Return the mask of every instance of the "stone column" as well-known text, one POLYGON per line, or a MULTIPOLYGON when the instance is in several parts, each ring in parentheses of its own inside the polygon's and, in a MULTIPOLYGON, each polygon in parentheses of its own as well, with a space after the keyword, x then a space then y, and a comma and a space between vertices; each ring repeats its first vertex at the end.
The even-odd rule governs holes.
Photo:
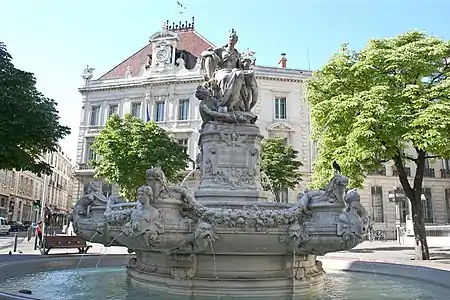
POLYGON ((209 122, 205 127, 200 135, 199 144, 202 152, 201 163, 201 168, 202 174, 199 188, 195 195, 198 200, 207 204, 227 204, 232 205, 246 204, 258 201, 265 201, 267 197, 261 186, 260 173, 260 160, 261 142, 263 137, 260 133, 258 126, 254 124, 237 125, 235 124, 225 124, 214 122, 209 122))

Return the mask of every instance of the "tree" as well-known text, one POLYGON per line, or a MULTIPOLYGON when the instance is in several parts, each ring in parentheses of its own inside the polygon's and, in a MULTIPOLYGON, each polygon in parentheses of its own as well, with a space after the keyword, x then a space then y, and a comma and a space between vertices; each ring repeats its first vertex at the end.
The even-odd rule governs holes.
POLYGON ((56 151, 58 141, 70 133, 70 128, 60 125, 56 101, 45 97, 35 87, 36 81, 33 74, 15 68, 12 62, 12 57, 8 52, 4 43, 0 42, 0 169, 12 170, 13 169, 30 171, 39 175, 52 173, 51 166, 40 159, 43 153, 56 151))
POLYGON ((314 169, 313 182, 315 186, 323 185, 332 174, 331 162, 336 159, 354 187, 362 187, 364 179, 364 172, 379 169, 383 163, 392 162, 398 173, 399 180, 406 195, 411 201, 412 215, 415 239, 415 259, 429 259, 422 204, 421 200, 425 163, 427 159, 439 157, 450 158, 450 81, 448 77, 450 69, 450 43, 414 30, 393 38, 371 40, 365 48, 359 52, 349 50, 345 44, 320 71, 315 72, 307 85, 307 97, 311 107, 312 137, 317 143, 319 151, 314 169), (406 161, 415 164, 416 168, 414 179, 409 182, 405 168, 406 161))
POLYGON ((113 115, 107 122, 105 127, 96 138, 92 146, 94 152, 100 159, 88 162, 95 168, 95 176, 104 178, 111 183, 114 182, 120 186, 122 194, 129 200, 135 200, 137 189, 141 186, 145 184, 145 171, 149 168, 160 166, 163 170, 168 180, 175 180, 179 178, 179 171, 186 169, 189 158, 185 146, 180 144, 175 140, 163 129, 153 122, 144 122, 127 114, 123 119, 117 115, 113 115))
POLYGON ((269 186, 263 187, 267 190, 272 189, 275 194, 277 202, 280 202, 279 193, 283 188, 295 188, 301 180, 301 175, 298 168, 303 164, 298 160, 298 152, 289 145, 286 145, 283 139, 279 138, 267 138, 262 141, 261 160, 261 169, 270 181, 269 186))

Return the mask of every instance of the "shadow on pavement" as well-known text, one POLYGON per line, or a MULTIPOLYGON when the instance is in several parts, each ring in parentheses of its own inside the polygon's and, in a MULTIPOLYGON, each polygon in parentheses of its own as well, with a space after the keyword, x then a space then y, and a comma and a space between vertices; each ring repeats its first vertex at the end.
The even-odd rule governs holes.
MULTIPOLYGON (((414 247, 390 246, 392 247, 381 247, 371 248, 355 249, 347 250, 344 252, 359 253, 371 253, 383 251, 397 251, 414 250, 414 247)), ((439 248, 441 247, 429 247, 429 249, 434 249, 439 248)), ((447 250, 443 249, 441 250, 445 251, 447 250)))

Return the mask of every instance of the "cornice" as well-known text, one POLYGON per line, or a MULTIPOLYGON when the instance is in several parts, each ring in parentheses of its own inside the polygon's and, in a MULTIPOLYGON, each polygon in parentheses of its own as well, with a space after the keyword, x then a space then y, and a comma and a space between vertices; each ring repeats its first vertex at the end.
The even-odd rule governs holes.
MULTIPOLYGON (((203 80, 199 73, 191 73, 189 74, 160 74, 160 76, 133 78, 94 80, 87 85, 79 88, 79 92, 82 94, 93 92, 123 90, 137 88, 144 88, 148 86, 165 86, 173 84, 190 84, 194 83, 201 84, 203 80)), ((312 75, 311 71, 300 70, 296 69, 285 69, 274 67, 254 66, 255 75, 256 79, 284 82, 302 83, 312 75)))

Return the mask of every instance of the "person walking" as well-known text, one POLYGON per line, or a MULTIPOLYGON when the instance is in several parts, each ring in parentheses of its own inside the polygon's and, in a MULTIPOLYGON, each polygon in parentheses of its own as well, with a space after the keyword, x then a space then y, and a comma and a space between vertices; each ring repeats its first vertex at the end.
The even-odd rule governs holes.
POLYGON ((42 239, 43 233, 42 229, 43 229, 42 221, 39 221, 37 224, 36 230, 36 234, 38 238, 39 242, 39 247, 42 247, 42 239))

